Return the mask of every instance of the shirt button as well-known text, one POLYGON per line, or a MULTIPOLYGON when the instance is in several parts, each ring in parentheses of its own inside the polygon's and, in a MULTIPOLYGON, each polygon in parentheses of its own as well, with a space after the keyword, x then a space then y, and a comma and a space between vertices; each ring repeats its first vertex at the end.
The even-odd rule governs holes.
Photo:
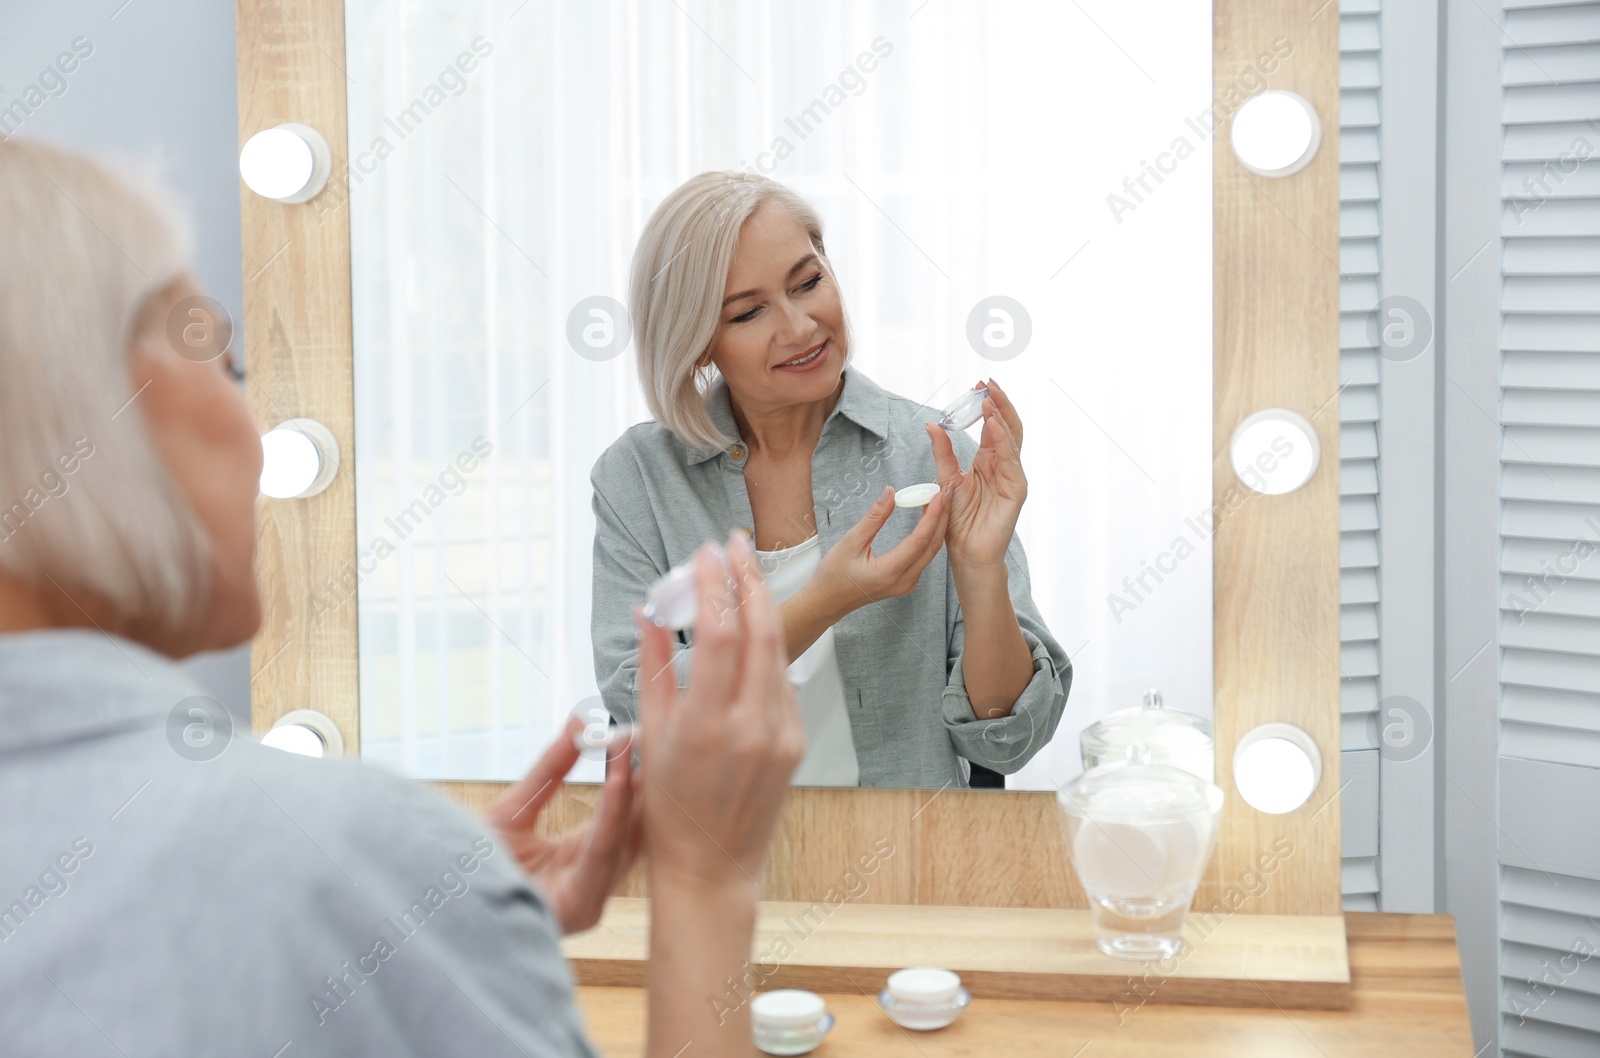
POLYGON ((747 453, 743 445, 735 444, 730 448, 728 453, 733 460, 738 461, 742 461, 747 453))

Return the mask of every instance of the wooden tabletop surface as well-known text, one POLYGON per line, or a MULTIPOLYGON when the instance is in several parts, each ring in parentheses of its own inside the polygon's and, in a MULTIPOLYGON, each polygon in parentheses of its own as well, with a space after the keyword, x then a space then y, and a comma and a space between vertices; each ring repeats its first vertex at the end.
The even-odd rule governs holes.
MULTIPOLYGON (((1338 1012, 1168 1005, 1156 1001, 1119 1011, 1109 1003, 976 999, 954 1026, 933 1033, 907 1032, 889 1021, 870 994, 829 994, 825 998, 838 1023, 815 1054, 818 1058, 956 1058, 1017 1054, 1031 1058, 1181 1055, 1190 1058, 1391 1058, 1413 1056, 1474 1058, 1453 923, 1448 915, 1347 914, 1352 987, 1352 1009, 1338 1012)), ((630 1058, 643 1054, 645 997, 640 989, 584 987, 577 990, 593 1041, 608 1058, 630 1058)), ((860 982, 865 993, 875 993, 882 981, 860 982)))

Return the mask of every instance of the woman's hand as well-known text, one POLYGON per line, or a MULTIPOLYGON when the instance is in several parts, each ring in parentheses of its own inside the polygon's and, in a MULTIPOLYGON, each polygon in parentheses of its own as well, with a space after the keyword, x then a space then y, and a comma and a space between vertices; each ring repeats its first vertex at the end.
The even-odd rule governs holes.
POLYGON ((949 433, 933 424, 926 424, 942 489, 950 493, 949 519, 945 539, 953 569, 974 569, 1003 563, 1028 489, 1019 454, 1024 428, 1012 403, 992 378, 987 383, 989 394, 983 405, 984 420, 979 449, 969 470, 962 472, 949 433))
POLYGON ((732 594, 722 565, 708 544, 695 553, 694 570, 698 595, 694 655, 687 689, 678 691, 669 632, 634 615, 642 638, 639 661, 641 774, 645 840, 653 894, 690 891, 702 899, 729 887, 754 891, 793 773, 804 751, 804 727, 788 678, 779 618, 748 536, 735 531, 726 550, 733 578, 732 594))
POLYGON ((752 1054, 749 1008, 742 993, 727 991, 736 977, 748 971, 757 911, 758 880, 795 768, 804 749, 804 728, 788 678, 780 620, 747 535, 736 531, 727 548, 732 583, 709 547, 702 547, 693 559, 698 605, 688 688, 679 692, 669 633, 634 614, 641 638, 639 667, 641 783, 650 893, 647 1054, 654 1058, 675 1058, 690 1048, 702 1058, 727 1058, 752 1054))
POLYGON ((580 755, 573 737, 582 730, 582 719, 573 716, 564 732, 522 779, 489 804, 486 816, 523 868, 534 879, 565 934, 586 930, 598 922, 606 900, 636 859, 641 842, 642 802, 636 792, 636 778, 632 772, 629 736, 623 736, 610 748, 600 808, 592 821, 558 835, 543 834, 535 827, 538 817, 580 755))
POLYGON ((945 539, 950 500, 945 489, 923 508, 917 525, 901 543, 882 555, 873 554, 872 542, 896 508, 893 488, 887 486, 860 521, 848 530, 822 558, 815 572, 797 595, 818 600, 826 615, 824 629, 859 607, 884 599, 905 595, 914 590, 924 569, 936 556, 945 539))

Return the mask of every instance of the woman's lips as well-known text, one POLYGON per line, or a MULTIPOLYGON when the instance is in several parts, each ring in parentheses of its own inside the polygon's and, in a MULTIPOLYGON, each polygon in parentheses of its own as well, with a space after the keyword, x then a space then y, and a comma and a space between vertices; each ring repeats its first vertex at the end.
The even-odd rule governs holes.
POLYGON ((774 370, 792 373, 800 373, 809 371, 818 367, 826 362, 830 358, 832 349, 830 340, 823 343, 822 347, 811 361, 796 365, 785 364, 777 366, 774 370))

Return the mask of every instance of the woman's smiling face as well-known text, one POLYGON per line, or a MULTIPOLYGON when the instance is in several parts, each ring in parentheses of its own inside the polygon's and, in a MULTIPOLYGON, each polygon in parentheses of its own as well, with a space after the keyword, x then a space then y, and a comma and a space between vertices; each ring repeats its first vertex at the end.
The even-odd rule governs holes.
POLYGON ((841 297, 828 266, 818 257, 803 225, 774 200, 767 201, 743 223, 725 286, 721 322, 707 356, 727 381, 731 392, 742 407, 764 410, 825 399, 837 389, 848 350, 841 297), (789 363, 810 355, 812 359, 802 364, 789 363))

